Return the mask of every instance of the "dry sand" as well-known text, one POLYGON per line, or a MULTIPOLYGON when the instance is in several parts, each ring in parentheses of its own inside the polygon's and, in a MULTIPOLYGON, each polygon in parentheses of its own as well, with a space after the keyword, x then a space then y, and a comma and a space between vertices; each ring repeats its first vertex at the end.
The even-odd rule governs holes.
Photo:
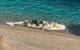
POLYGON ((77 36, 64 33, 57 32, 51 31, 52 32, 48 31, 44 31, 32 28, 27 28, 19 26, 15 27, 8 26, 2 25, 0 25, 0 50, 80 50, 80 37, 77 37, 77 36))

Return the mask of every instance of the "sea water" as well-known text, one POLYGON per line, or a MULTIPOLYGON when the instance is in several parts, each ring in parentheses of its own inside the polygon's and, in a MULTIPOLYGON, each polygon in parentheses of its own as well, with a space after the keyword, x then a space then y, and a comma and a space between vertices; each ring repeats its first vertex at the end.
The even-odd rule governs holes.
POLYGON ((29 20, 43 20, 52 21, 67 25, 70 24, 80 24, 80 0, 0 0, 0 22, 13 21, 29 20))

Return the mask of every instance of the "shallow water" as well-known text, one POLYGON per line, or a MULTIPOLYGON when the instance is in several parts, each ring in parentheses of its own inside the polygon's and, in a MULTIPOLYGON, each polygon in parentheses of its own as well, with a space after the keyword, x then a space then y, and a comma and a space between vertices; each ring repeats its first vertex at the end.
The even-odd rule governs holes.
POLYGON ((16 21, 29 19, 32 20, 32 19, 43 20, 53 21, 67 25, 70 24, 80 24, 80 1, 78 0, 74 1, 76 0, 0 0, 0 22, 11 21, 16 21))

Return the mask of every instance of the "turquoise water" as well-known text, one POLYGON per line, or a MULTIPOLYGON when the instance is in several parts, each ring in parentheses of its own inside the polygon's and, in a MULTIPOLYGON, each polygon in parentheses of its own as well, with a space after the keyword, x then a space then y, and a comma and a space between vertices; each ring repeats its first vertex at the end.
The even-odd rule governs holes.
POLYGON ((42 20, 53 21, 67 25, 68 24, 80 24, 80 1, 78 0, 0 0, 0 22, 11 21, 17 21, 29 19, 32 20, 33 19, 42 20))

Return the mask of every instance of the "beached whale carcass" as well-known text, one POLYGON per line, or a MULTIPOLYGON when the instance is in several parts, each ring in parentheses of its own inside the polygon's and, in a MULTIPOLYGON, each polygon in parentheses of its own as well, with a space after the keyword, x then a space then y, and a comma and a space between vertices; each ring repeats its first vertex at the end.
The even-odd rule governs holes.
POLYGON ((49 30, 65 30, 65 26, 61 24, 59 24, 55 22, 53 22, 41 21, 34 20, 34 21, 29 22, 27 25, 27 26, 32 27, 38 28, 42 28, 42 30, 46 30, 44 29, 49 30))
POLYGON ((12 26, 19 25, 23 25, 24 23, 24 21, 19 21, 21 22, 6 22, 6 24, 12 26))
POLYGON ((61 24, 59 24, 55 22, 50 22, 44 21, 32 20, 33 21, 29 20, 25 20, 27 21, 14 22, 7 22, 5 23, 12 26, 19 25, 24 25, 28 27, 41 28, 43 29, 41 30, 65 30, 65 26, 61 24))
POLYGON ((50 23, 44 26, 42 30, 46 29, 47 30, 65 30, 65 26, 64 25, 53 22, 51 23, 50 23))

